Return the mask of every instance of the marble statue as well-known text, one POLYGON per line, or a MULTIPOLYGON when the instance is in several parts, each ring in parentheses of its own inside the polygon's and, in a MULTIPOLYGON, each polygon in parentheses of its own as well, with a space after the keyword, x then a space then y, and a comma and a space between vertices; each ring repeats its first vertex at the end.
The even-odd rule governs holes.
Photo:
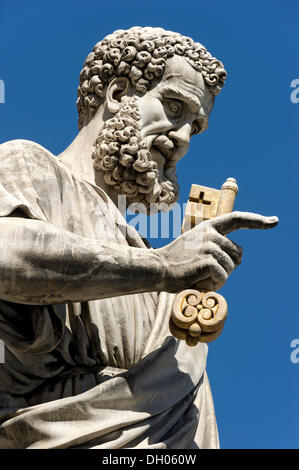
POLYGON ((126 203, 139 202, 148 213, 151 203, 172 205, 179 197, 175 164, 187 153, 191 136, 206 130, 215 97, 224 85, 226 73, 221 62, 216 59, 200 44, 187 37, 159 28, 134 27, 126 31, 120 29, 99 42, 88 56, 81 72, 78 91, 79 133, 69 147, 58 157, 36 143, 24 140, 14 140, 0 145, 0 236, 2 247, 0 261, 0 338, 5 344, 5 361, 0 367, 0 448, 19 449, 93 448, 102 449, 132 448, 163 449, 218 448, 219 442, 212 397, 206 372, 207 345, 202 343, 192 348, 169 333, 169 318, 175 294, 195 284, 213 290, 218 290, 241 261, 241 248, 225 236, 236 229, 245 228, 267 229, 277 225, 277 218, 242 212, 234 212, 205 221, 163 248, 153 249, 126 221, 118 206, 118 196, 126 196, 126 203), (184 249, 191 235, 201 241, 184 249))

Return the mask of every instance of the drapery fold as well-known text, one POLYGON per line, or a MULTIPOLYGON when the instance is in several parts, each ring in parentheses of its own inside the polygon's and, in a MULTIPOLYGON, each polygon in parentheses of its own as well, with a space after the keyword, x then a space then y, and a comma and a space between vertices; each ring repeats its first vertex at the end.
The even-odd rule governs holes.
MULTIPOLYGON (((39 306, 0 301, 0 337, 6 344, 5 363, 0 365, 0 448, 137 448, 214 448, 219 446, 217 429, 211 393, 205 370, 206 364, 207 346, 201 343, 192 348, 171 336, 168 325, 174 294, 163 292, 147 292, 75 304, 48 305, 39 306)), ((0 146, 0 217, 10 216, 17 208, 26 217, 45 221, 84 237, 117 241, 119 244, 145 248, 144 242, 134 229, 128 227, 124 219, 103 191, 76 177, 54 156, 37 144, 25 141, 12 141, 0 146)))

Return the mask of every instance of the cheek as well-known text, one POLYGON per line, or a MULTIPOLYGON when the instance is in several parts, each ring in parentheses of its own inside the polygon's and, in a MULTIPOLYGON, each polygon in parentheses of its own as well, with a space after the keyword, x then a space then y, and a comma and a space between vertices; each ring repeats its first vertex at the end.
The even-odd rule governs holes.
POLYGON ((140 122, 140 126, 142 137, 152 134, 163 132, 169 130, 171 127, 171 123, 167 117, 163 106, 159 99, 147 97, 145 96, 140 100, 139 105, 140 115, 141 117, 140 122))

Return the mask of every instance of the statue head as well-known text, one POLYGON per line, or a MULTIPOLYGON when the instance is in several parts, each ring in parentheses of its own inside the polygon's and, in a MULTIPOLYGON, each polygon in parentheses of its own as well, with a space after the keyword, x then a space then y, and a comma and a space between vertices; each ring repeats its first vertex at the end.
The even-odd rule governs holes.
POLYGON ((151 203, 171 205, 179 196, 176 172, 176 162, 187 153, 191 136, 200 133, 207 128, 209 115, 214 103, 214 98, 220 91, 225 82, 226 74, 222 63, 210 55, 205 47, 189 38, 176 33, 157 28, 134 27, 128 30, 119 30, 108 36, 96 45, 88 56, 80 75, 77 105, 79 116, 79 130, 87 125, 94 117, 99 109, 102 109, 103 125, 94 144, 93 158, 95 170, 103 172, 105 182, 115 193, 126 195, 128 204, 132 202, 142 202, 148 210, 151 203))

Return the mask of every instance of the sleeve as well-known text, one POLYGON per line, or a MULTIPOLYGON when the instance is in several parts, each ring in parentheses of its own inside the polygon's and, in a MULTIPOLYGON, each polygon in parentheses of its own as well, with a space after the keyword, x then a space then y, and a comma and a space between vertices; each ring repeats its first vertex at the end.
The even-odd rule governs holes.
MULTIPOLYGON (((17 209, 22 212, 25 217, 41 220, 49 221, 49 213, 47 205, 49 205, 50 196, 48 186, 44 184, 46 178, 51 182, 57 179, 54 168, 49 158, 51 155, 39 145, 29 141, 19 140, 14 140, 0 145, 0 217, 10 216, 17 209)), ((56 158, 52 155, 52 159, 56 158)))
MULTIPOLYGON (((50 305, 44 306, 24 305, 6 301, 0 299, 0 338, 5 344, 5 363, 0 364, 0 409, 1 407, 1 392, 24 394, 41 383, 42 377, 54 375, 64 367, 56 361, 52 353, 60 342, 64 329, 64 315, 54 306, 50 305), (52 372, 46 372, 50 362, 52 372)), ((54 184, 59 187, 59 179, 55 170, 55 157, 37 144, 28 141, 16 140, 0 144, 0 217, 6 217, 11 215, 16 211, 21 212, 24 217, 44 221, 51 221, 51 193, 53 193, 54 184), (45 177, 49 182, 49 187, 45 182, 45 177)))

